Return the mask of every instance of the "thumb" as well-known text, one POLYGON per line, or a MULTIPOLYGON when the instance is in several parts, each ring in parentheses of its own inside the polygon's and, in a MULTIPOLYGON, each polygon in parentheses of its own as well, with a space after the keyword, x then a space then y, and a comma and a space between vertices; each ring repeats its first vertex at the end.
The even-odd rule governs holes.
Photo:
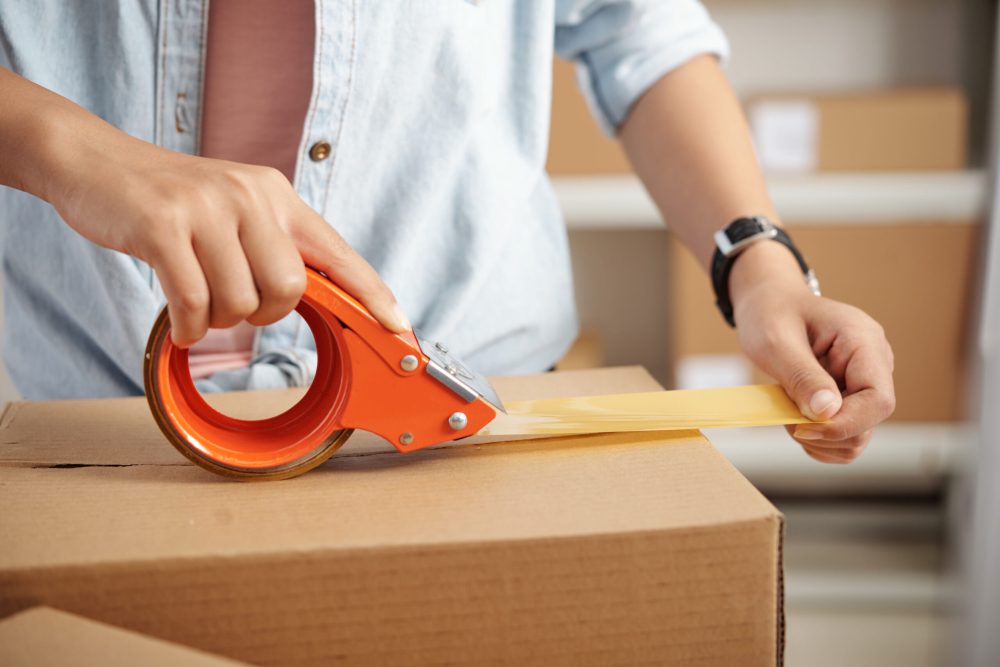
POLYGON ((324 220, 307 206, 303 204, 304 212, 291 232, 294 243, 307 264, 320 270, 328 276, 339 286, 362 303, 383 326, 396 333, 400 333, 410 330, 412 326, 396 300, 394 295, 381 279, 373 267, 359 254, 324 220))
POLYGON ((770 356, 768 365, 772 375, 782 386, 806 417, 814 421, 823 421, 835 416, 842 406, 842 397, 836 382, 817 360, 806 340, 800 340, 784 345, 770 356))

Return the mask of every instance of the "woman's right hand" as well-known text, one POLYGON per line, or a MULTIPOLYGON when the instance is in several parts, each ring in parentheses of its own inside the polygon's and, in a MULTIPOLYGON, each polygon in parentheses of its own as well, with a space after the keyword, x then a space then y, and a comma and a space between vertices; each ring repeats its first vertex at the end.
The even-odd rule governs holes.
POLYGON ((0 92, 14 96, 13 111, 0 107, 0 135, 9 131, 19 104, 32 105, 40 120, 26 138, 0 137, 0 145, 13 144, 15 154, 35 154, 41 164, 25 165, 23 175, 13 174, 10 164, 3 171, 7 181, 49 201, 72 228, 93 243, 143 259, 155 270, 168 301, 174 343, 186 348, 201 339, 209 328, 227 328, 245 320, 258 326, 274 323, 295 308, 306 286, 304 262, 320 270, 364 304, 383 325, 397 333, 411 328, 393 295, 374 270, 327 222, 299 198, 284 175, 275 169, 192 156, 167 150, 127 135, 65 99, 0 68, 0 92))

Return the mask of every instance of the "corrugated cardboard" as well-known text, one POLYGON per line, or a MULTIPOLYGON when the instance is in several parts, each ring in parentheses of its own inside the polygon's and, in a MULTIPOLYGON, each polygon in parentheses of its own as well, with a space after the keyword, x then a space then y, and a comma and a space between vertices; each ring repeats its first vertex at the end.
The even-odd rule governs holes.
POLYGON ((598 368, 605 365, 605 359, 604 346, 600 336, 596 331, 589 329, 583 329, 571 347, 557 363, 555 367, 559 371, 598 368))
POLYGON ((573 65, 561 60, 555 60, 553 67, 553 93, 547 170, 550 174, 562 175, 606 173, 629 173, 631 169, 622 149, 617 141, 606 136, 597 125, 576 82, 576 76, 573 65))
POLYGON ((212 655, 80 617, 76 615, 45 607, 36 607, 0 620, 0 665, 7 667, 128 667, 237 667, 247 664, 212 655))
POLYGON ((949 86, 926 87, 808 95, 785 94, 757 96, 747 104, 747 110, 760 160, 765 169, 780 171, 868 171, 957 170, 966 166, 968 104, 960 89, 949 86))
MULTIPOLYGON (((294 481, 241 484, 213 476, 187 463, 162 440, 142 398, 117 400, 11 404, 0 423, 0 615, 43 604, 207 651, 263 665, 494 664, 500 665, 775 664, 782 656, 781 515, 698 433, 597 435, 548 441, 446 446, 405 456, 387 451, 388 444, 362 437, 352 441, 326 465, 294 481)), ((505 400, 655 389, 657 384, 640 368, 572 371, 496 380, 505 400)), ((223 397, 224 402, 273 404, 287 395, 263 393, 223 397)))
MULTIPOLYGON (((894 349, 897 404, 893 419, 900 421, 936 421, 962 419, 972 289, 978 258, 979 226, 973 223, 934 223, 861 225, 789 225, 791 235, 819 276, 824 295, 856 305, 881 322, 894 349)), ((687 385, 699 386, 690 364, 699 364, 699 358, 732 355, 734 371, 743 359, 735 332, 724 323, 716 308, 710 283, 703 270, 678 241, 674 241, 671 256, 671 355, 675 372, 686 362, 687 385)), ((702 365, 706 373, 718 372, 719 359, 708 359, 702 365)))
MULTIPOLYGON (((968 104, 961 90, 951 86, 920 87, 836 93, 798 94, 792 93, 757 95, 747 102, 747 112, 762 165, 766 169, 783 172, 910 170, 952 170, 965 168, 967 160, 968 104)), ((630 165, 618 142, 606 136, 597 126, 578 87, 573 65, 556 59, 553 69, 553 94, 549 152, 546 170, 553 175, 606 174, 630 173, 630 165)))

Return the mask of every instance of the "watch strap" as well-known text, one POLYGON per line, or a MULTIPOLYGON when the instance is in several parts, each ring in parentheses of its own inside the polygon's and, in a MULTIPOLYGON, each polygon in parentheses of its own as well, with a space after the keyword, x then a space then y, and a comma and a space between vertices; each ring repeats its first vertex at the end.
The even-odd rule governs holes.
POLYGON ((729 279, 734 263, 747 245, 739 243, 746 240, 751 243, 768 240, 773 240, 787 247, 794 257, 805 277, 808 286, 815 295, 820 295, 818 279, 785 230, 760 217, 737 219, 717 234, 717 246, 713 254, 710 273, 716 297, 716 303, 725 320, 731 327, 735 327, 734 311, 729 292, 729 279), (728 245, 721 238, 728 240, 728 245), (723 252, 724 247, 729 252, 723 252))

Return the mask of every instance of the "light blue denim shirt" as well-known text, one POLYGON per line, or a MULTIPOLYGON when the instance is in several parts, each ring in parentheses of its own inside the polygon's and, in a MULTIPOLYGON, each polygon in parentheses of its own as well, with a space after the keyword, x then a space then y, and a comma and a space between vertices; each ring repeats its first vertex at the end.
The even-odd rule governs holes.
MULTIPOLYGON (((295 190, 378 270, 416 326, 432 339, 444 340, 466 363, 485 373, 531 372, 551 367, 574 339, 576 323, 566 232, 544 168, 550 111, 551 61, 554 52, 578 62, 579 80, 599 123, 613 133, 637 98, 662 75, 702 52, 725 56, 726 40, 699 3, 690 0, 442 0, 432 3, 320 0, 316 6, 313 90, 298 152, 295 190), (312 162, 307 153, 316 141, 330 142, 331 158, 312 162)), ((107 396, 142 393, 142 360, 147 334, 165 300, 151 269, 139 260, 95 246, 74 233, 46 203, 20 192, 0 187, 6 316, 5 357, 11 376, 25 397, 35 399, 107 396)), ((0 5, 0 60, 17 73, 71 99, 136 137, 185 153, 198 154, 208 0, 103 0, 97 3, 56 0, 4 0, 0 5)), ((308 329, 294 314, 258 334, 251 368, 212 376, 204 388, 257 388, 305 384, 316 359, 308 329)))

